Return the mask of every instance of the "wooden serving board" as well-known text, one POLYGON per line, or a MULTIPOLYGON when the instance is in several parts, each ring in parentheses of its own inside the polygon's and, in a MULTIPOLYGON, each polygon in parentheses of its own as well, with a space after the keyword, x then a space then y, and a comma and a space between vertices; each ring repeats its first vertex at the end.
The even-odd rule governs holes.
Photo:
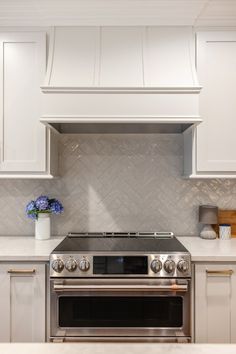
POLYGON ((218 213, 218 225, 214 225, 216 226, 214 227, 218 235, 219 235, 219 224, 230 224, 231 226, 231 237, 235 237, 236 239, 236 210, 219 210, 218 213))

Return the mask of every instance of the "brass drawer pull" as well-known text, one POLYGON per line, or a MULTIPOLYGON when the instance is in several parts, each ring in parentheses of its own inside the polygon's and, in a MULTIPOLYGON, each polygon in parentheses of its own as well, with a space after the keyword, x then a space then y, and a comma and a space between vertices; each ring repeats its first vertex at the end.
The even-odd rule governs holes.
POLYGON ((10 269, 9 268, 8 273, 13 274, 35 274, 36 272, 36 270, 34 269, 29 270, 25 269, 10 269))
POLYGON ((235 272, 232 270, 206 270, 207 275, 212 276, 230 276, 235 272))

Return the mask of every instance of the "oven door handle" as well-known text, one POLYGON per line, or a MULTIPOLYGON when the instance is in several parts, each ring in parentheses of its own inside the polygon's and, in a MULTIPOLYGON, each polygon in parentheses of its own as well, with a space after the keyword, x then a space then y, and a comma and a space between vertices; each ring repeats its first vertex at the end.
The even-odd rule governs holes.
POLYGON ((131 286, 125 285, 72 285, 54 284, 53 288, 55 292, 67 292, 90 291, 99 291, 103 292, 110 291, 118 291, 116 292, 128 291, 135 292, 139 291, 146 292, 187 292, 188 288, 188 285, 182 285, 177 284, 167 285, 158 285, 154 286, 142 285, 135 285, 131 286))

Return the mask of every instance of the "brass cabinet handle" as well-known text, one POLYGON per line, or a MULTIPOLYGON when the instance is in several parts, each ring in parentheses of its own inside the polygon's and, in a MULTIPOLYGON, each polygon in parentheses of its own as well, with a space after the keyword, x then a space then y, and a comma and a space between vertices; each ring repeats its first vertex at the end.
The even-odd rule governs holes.
POLYGON ((26 269, 10 269, 9 268, 8 273, 13 274, 35 274, 36 272, 36 270, 34 269, 28 269, 30 270, 26 269))
POLYGON ((234 272, 234 271, 230 269, 231 270, 206 270, 207 275, 212 276, 231 276, 234 272))

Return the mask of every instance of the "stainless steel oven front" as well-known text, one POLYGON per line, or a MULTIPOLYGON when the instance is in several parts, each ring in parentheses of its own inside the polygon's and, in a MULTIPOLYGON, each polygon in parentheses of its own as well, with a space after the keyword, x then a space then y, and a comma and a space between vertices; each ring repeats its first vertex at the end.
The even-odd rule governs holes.
POLYGON ((191 341, 190 317, 191 279, 178 278, 168 279, 159 279, 95 278, 75 278, 67 279, 51 279, 51 341, 58 341, 110 340, 139 340, 165 342, 187 342, 191 341))

